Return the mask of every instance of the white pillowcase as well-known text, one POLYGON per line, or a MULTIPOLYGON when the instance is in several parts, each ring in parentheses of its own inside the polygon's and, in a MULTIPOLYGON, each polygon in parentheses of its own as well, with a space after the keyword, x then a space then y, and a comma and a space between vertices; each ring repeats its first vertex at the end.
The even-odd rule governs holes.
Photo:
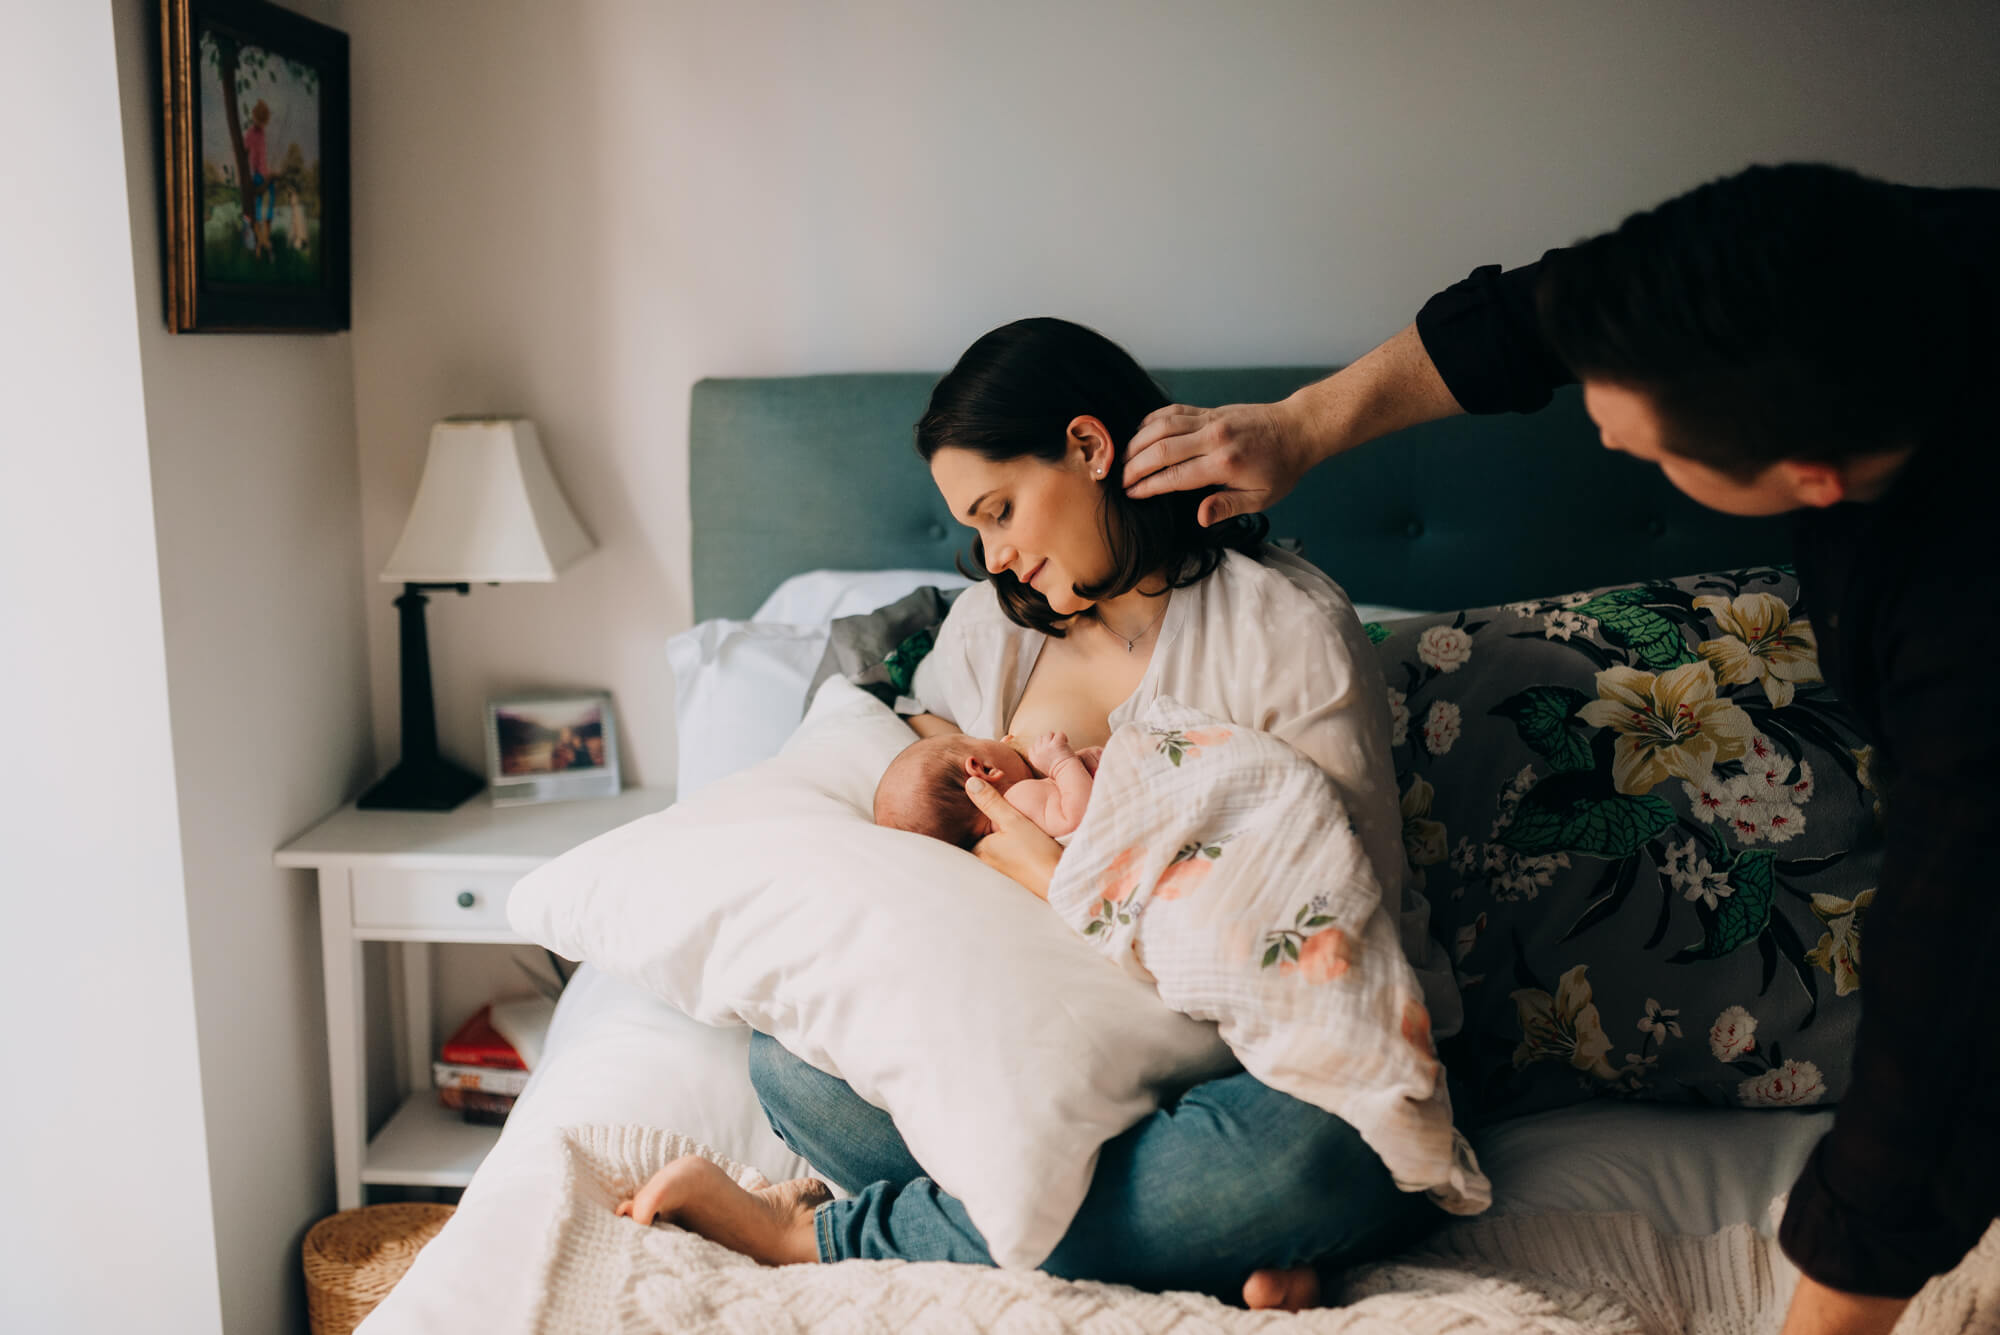
POLYGON ((1359 620, 1364 623, 1396 621, 1431 614, 1423 611, 1383 605, 1355 604, 1354 610, 1359 620))
POLYGON ((674 675, 677 740, 676 796, 683 801, 718 779, 773 756, 800 723, 809 687, 829 640, 826 629, 815 626, 710 619, 668 639, 666 652, 674 675))
POLYGON ((752 616, 755 621, 826 627, 836 618, 870 612, 894 602, 918 588, 932 586, 947 589, 963 588, 971 581, 953 571, 893 570, 848 571, 821 569, 798 574, 784 581, 752 616))
POLYGON ((965 852, 928 837, 874 827, 868 815, 879 774, 913 736, 887 708, 843 679, 830 679, 782 755, 715 784, 699 797, 601 836, 522 878, 509 897, 509 919, 524 937, 645 987, 701 1022, 754 1026, 891 1114, 915 1158, 967 1211, 1000 1266, 1036 1267, 1062 1238, 1089 1186, 1101 1145, 1154 1110, 1158 1090, 1236 1068, 1214 1027, 1168 1011, 1151 988, 1100 958, 1041 901, 965 852))

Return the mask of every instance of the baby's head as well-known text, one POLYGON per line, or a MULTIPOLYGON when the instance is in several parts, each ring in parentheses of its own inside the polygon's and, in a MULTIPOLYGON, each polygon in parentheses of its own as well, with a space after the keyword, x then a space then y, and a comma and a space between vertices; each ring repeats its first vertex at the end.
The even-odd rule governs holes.
POLYGON ((885 772, 875 792, 873 818, 877 825, 928 835, 967 849, 994 830, 991 821, 980 812, 963 787, 967 779, 976 775, 1003 792, 1015 783, 1034 777, 1031 767, 1010 744, 959 733, 948 733, 917 741, 898 755, 885 772))

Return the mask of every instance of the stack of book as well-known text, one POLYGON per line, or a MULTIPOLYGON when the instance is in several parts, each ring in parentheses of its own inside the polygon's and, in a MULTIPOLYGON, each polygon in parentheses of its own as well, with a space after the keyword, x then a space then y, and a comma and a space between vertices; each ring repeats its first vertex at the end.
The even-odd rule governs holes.
POLYGON ((502 1124, 528 1081, 528 1068, 519 1051, 492 1026, 490 1005, 481 1008, 444 1044, 432 1070, 442 1105, 459 1111, 465 1121, 493 1125, 502 1124))

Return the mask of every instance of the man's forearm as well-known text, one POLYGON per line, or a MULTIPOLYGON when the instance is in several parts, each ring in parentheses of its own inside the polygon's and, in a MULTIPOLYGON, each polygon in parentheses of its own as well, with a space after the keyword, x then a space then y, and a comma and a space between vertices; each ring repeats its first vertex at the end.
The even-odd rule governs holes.
POLYGON ((1302 438, 1312 443, 1315 463, 1399 429, 1463 413, 1434 365, 1413 323, 1347 367, 1294 393, 1282 406, 1297 417, 1302 438))

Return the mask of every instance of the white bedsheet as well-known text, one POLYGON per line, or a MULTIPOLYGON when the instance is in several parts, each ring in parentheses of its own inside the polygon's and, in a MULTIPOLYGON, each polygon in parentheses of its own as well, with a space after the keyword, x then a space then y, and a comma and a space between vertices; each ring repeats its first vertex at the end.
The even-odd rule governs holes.
POLYGON ((576 1123, 644 1124, 682 1131, 779 1182, 810 1170, 779 1141, 757 1109, 747 1074, 748 1029, 722 1029, 696 1023, 651 996, 585 965, 566 989, 548 1034, 545 1056, 445 1229, 419 1255, 408 1274, 359 1329, 367 1335, 455 1335, 470 1331, 506 1335, 526 1329, 548 1232, 560 1202, 561 1162, 554 1129, 576 1123))
MULTIPOLYGON (((577 1124, 642 1124, 697 1135, 674 1121, 700 1121, 712 1148, 778 1181, 810 1171, 770 1131, 749 1091, 746 1061, 748 1030, 702 1026, 643 993, 586 966, 567 989, 549 1033, 548 1054, 447 1227, 425 1248, 401 1283, 360 1328, 362 1335, 442 1335, 474 1330, 502 1335, 526 1331, 538 1272, 563 1195, 555 1128, 577 1124)), ((1494 1216, 1635 1209, 1665 1232, 1703 1234, 1740 1222, 1771 1232, 1773 1199, 1785 1192, 1833 1113, 1696 1109, 1601 1102, 1507 1122, 1473 1138, 1495 1193, 1494 1216)))

